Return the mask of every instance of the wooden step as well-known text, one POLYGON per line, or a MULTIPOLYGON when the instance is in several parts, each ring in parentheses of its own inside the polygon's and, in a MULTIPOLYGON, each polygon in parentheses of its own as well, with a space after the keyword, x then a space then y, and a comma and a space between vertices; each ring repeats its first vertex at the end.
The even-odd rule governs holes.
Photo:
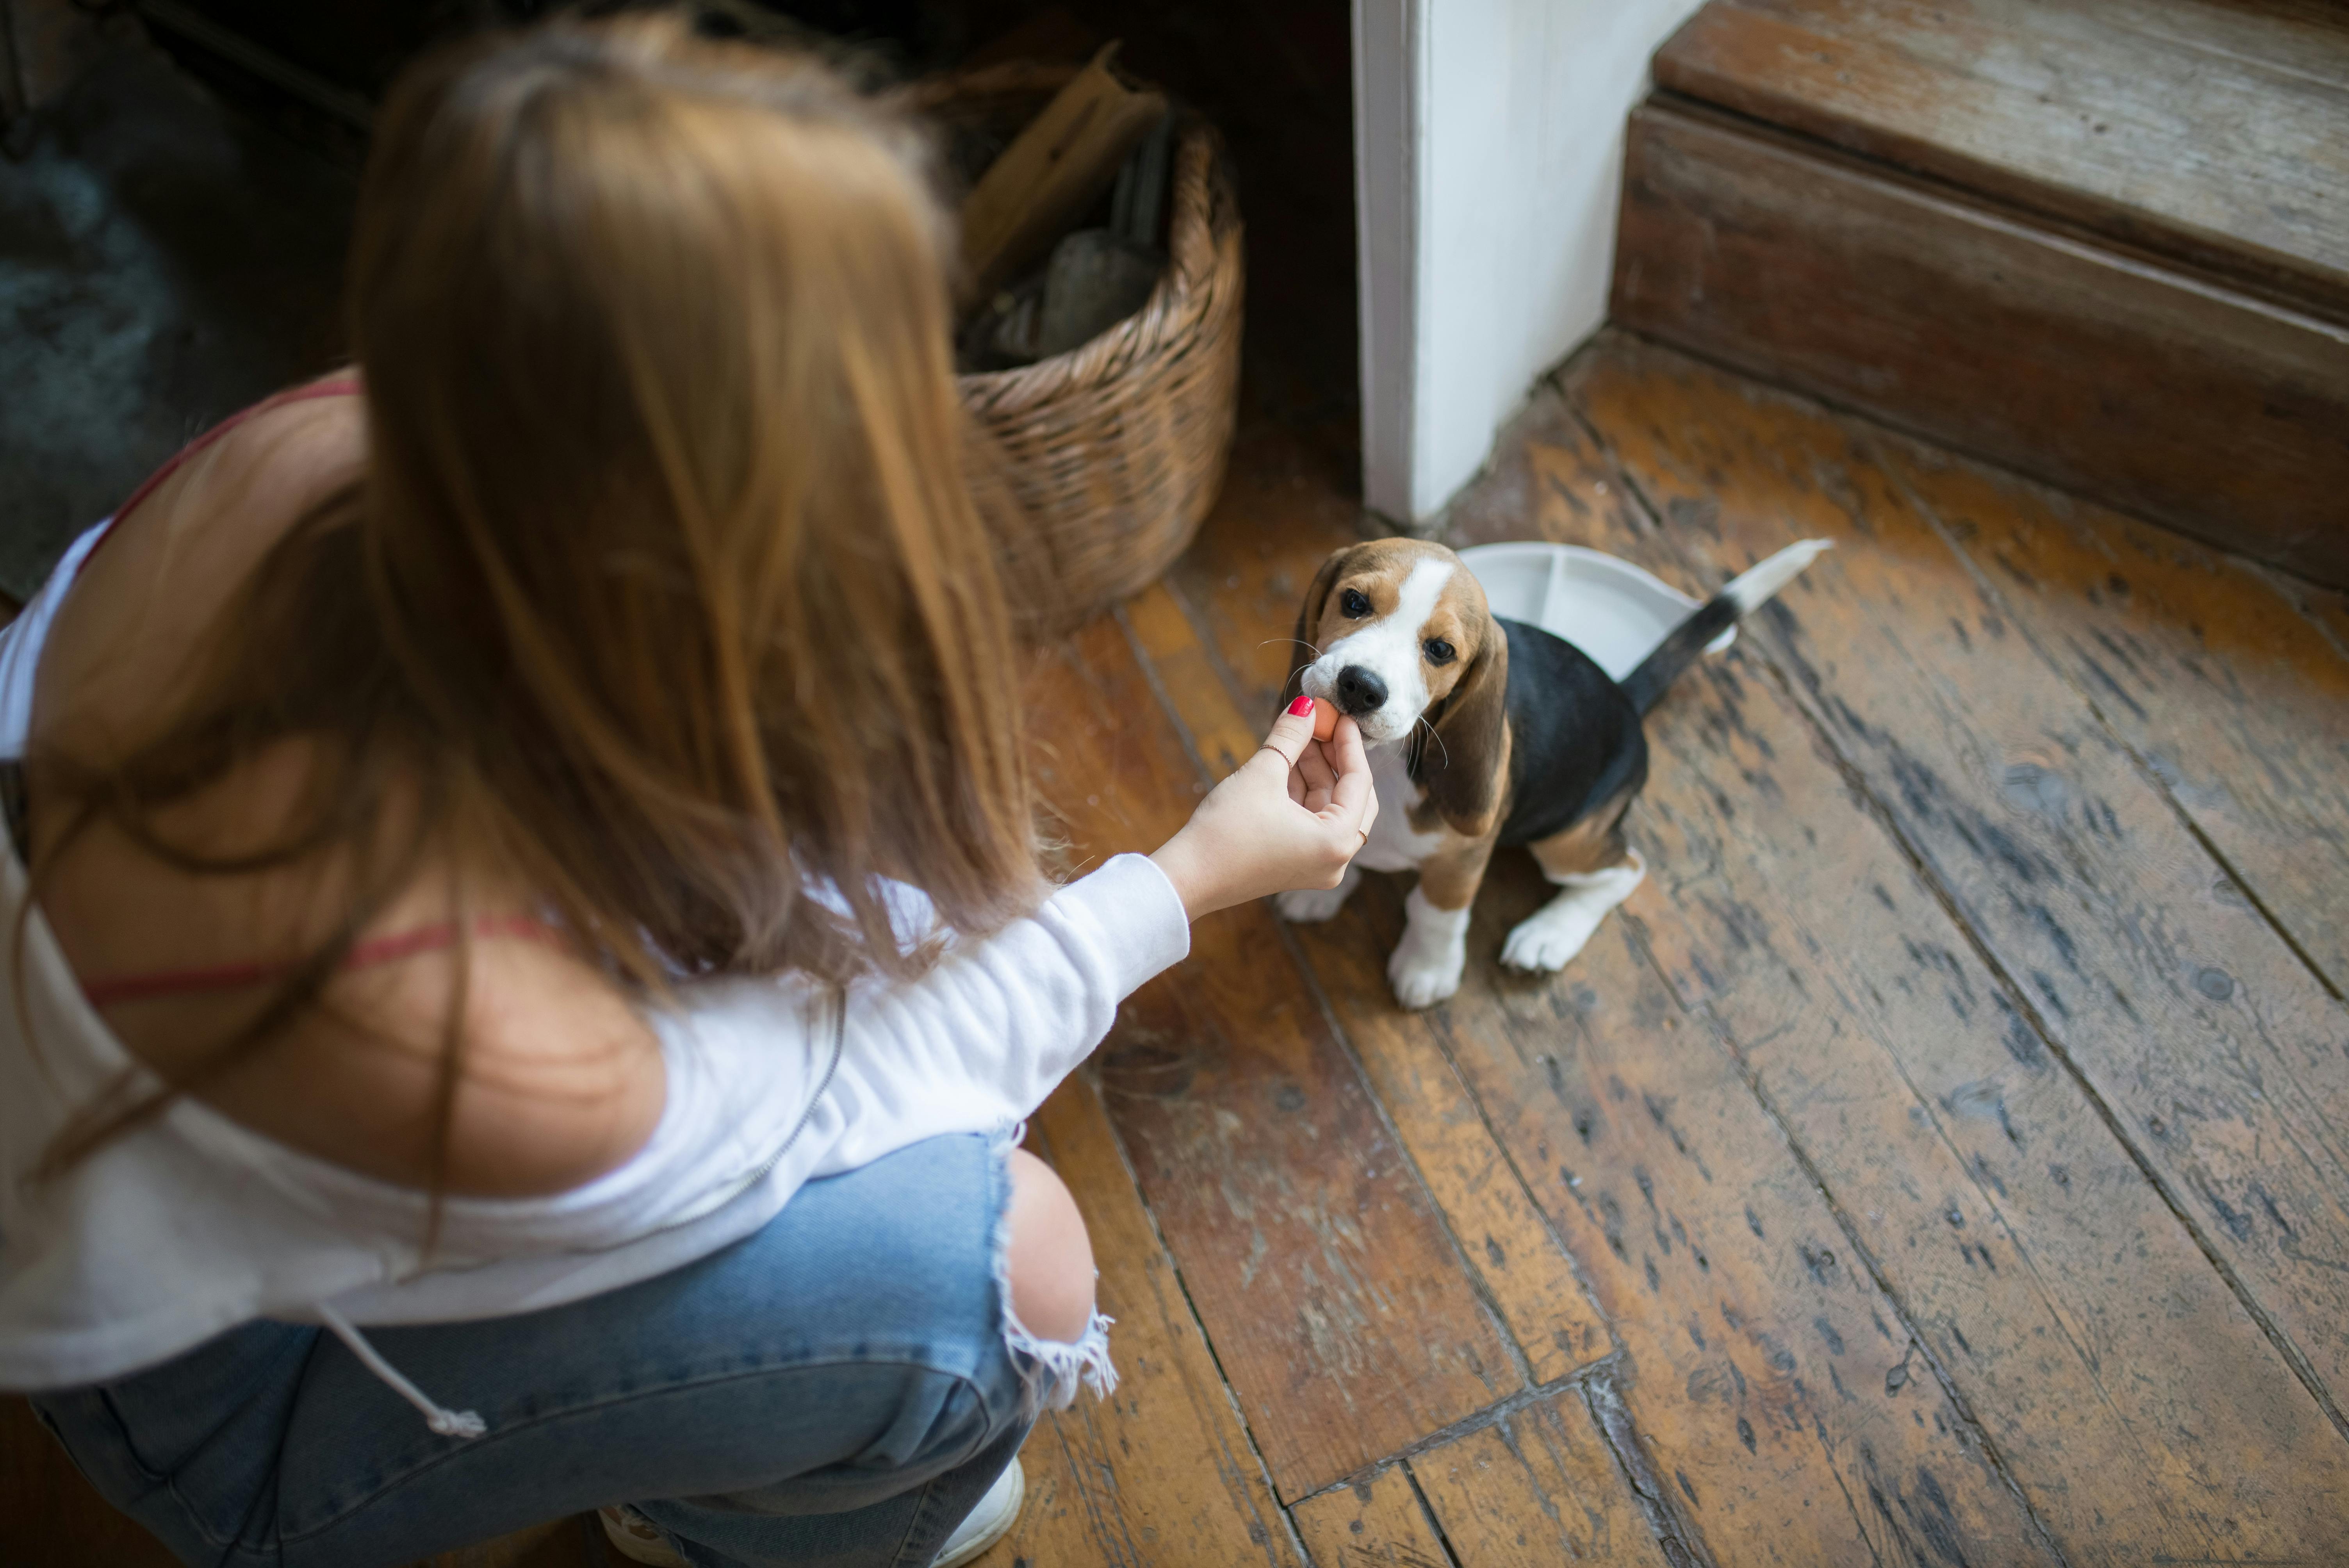
POLYGON ((2349 311, 2349 20, 2334 6, 2292 0, 1719 0, 1703 7, 1657 55, 1658 86, 1930 175, 2022 208, 2077 222, 2114 240, 2262 281, 2324 312, 2349 311))
POLYGON ((2007 0, 1713 0, 1656 57, 1659 95, 1632 117, 1613 306, 1623 323, 2327 583, 2349 581, 2349 15, 2274 0, 2221 7, 2175 0, 2024 5, 2007 0))

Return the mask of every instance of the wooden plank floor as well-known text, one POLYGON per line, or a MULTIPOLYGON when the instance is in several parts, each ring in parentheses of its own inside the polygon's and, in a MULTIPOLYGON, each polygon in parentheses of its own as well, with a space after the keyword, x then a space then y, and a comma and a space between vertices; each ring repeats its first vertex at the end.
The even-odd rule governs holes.
MULTIPOLYGON (((1696 593, 1793 538, 1828 534, 1840 546, 1650 720, 1658 763, 1632 827, 1654 872, 1571 969, 1550 982, 1503 975, 1491 955, 1543 892, 1527 865, 1503 864, 1484 895, 1463 994, 1425 1016, 1396 1011, 1381 980, 1402 890, 1376 878, 1338 922, 1285 932, 1250 910, 1205 923, 1195 959, 1130 1007, 1078 1100, 1106 1115, 1155 1225, 1146 1264, 1180 1277, 1248 1442, 1289 1529, 1239 1559, 1185 1516, 1141 1450, 1065 1478, 1123 1522, 1058 1553, 1022 1546, 1030 1566, 1309 1558, 1317 1563, 2349 1562, 2348 1240, 2349 641, 2340 598, 1617 335, 1544 389, 1452 523, 1455 542, 1539 537, 1616 551, 1696 593)), ((1054 781, 1083 855, 1143 845, 1250 747, 1285 673, 1294 600, 1323 552, 1353 535, 1354 509, 1300 447, 1260 428, 1244 443, 1229 494, 1178 572, 1083 643, 1090 705, 1049 665, 1037 712, 1070 776, 1054 781)), ((1096 1454, 1123 1453, 1099 1413, 1058 1418, 1096 1454)), ((1265 1518, 1254 1490, 1237 1491, 1225 1531, 1265 1518)))
MULTIPOLYGON (((2349 605, 2320 591, 1621 335, 1605 336, 1541 391, 1451 522, 1455 542, 1535 537, 1612 550, 1700 593, 1792 538, 1828 535, 1838 546, 1657 710, 1653 778, 1630 820, 1651 877, 1563 975, 1537 981, 1497 969, 1500 937, 1545 892, 1522 857, 1504 857, 1483 895, 1462 994, 1423 1016, 1397 1011, 1382 981, 1403 888, 1375 877, 1337 922, 1290 930, 1257 907, 1203 922, 1189 962, 1135 997, 1093 1063, 1037 1118, 1031 1142, 1069 1179, 1092 1233, 1124 1381, 1114 1399, 1048 1418, 1027 1449, 1030 1505, 988 1568, 1123 1565, 1955 1564, 2349 1563, 2349 605)), ((1296 597, 1326 551, 1356 536, 1358 511, 1330 455, 1274 420, 1254 420, 1208 528, 1168 580, 1034 661, 1027 687, 1039 760, 1075 867, 1156 841, 1254 745, 1284 676, 1296 597)), ((102 1516, 15 1405, 5 1436, 11 1517, 41 1520, 30 1563, 149 1563, 140 1537, 102 1516)), ((438 1568, 585 1568, 604 1550, 579 1520, 439 1562, 438 1568)))

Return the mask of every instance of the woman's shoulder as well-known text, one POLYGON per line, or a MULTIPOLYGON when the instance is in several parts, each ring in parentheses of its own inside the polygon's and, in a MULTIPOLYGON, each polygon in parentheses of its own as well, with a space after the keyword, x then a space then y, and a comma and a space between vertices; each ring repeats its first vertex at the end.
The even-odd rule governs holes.
POLYGON ((198 645, 261 557, 313 508, 359 476, 364 459, 366 415, 348 376, 290 390, 202 437, 131 497, 84 562, 48 634, 36 676, 34 723, 36 736, 52 724, 120 734, 175 685, 198 645))
POLYGON ((117 511, 105 553, 127 552, 143 540, 182 542, 196 533, 271 542, 323 495, 356 476, 364 456, 366 416, 361 382, 355 371, 347 370, 291 387, 237 412, 197 437, 157 469, 117 511))

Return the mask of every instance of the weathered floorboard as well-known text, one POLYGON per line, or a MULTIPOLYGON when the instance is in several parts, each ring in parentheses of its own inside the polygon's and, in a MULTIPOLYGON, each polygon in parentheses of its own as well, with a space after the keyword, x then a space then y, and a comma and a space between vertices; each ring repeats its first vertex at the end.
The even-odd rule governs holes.
POLYGON ((2321 631, 2332 647, 2344 658, 2349 658, 2349 593, 2323 588, 2264 569, 2257 569, 2299 612, 2303 618, 2321 631))
POLYGON ((2285 1560, 2312 1548, 2349 1549, 2349 1527, 2325 1499, 2349 1495, 2349 1449, 2073 1080, 2054 1061, 1904 858, 1848 800, 1837 769, 1767 676, 1744 659, 1708 673, 1704 700, 1652 722, 1659 766, 1633 833, 1666 872, 1627 908, 1683 997, 1704 1007, 1835 1196, 1840 1211, 2072 1563, 2123 1563, 2230 1552, 2285 1560))
POLYGON ((1691 363, 1617 339, 1578 366, 1568 390, 1630 478, 1669 521, 1671 542, 1713 582, 1795 538, 1823 533, 1844 543, 1747 632, 1785 671, 1802 707, 1868 789, 1937 888, 2021 993, 2020 1004, 2109 1110, 2116 1127, 2328 1400, 2335 1425, 2349 1361, 2349 1016, 2231 882, 2073 685, 2010 625, 2003 606, 1952 579, 1951 549, 1872 463, 1850 461, 1855 431, 1794 400, 1758 393, 1691 363))
MULTIPOLYGON (((1464 991, 1437 1012, 1463 1075, 1523 1168, 1542 1173, 1537 1191, 1629 1352, 1624 1403, 1663 1498, 1720 1563, 1815 1564, 1963 1560, 2018 1564, 2057 1561, 1912 1342, 1897 1308, 1852 1256, 1832 1210, 1702 1021, 1685 1015, 1617 922, 1602 926, 1562 981, 1504 976, 1495 962, 1503 934, 1540 898, 1529 863, 1510 859, 1478 905, 1464 991)), ((1361 923, 1374 940, 1392 940, 1401 926, 1393 889, 1381 883, 1360 893, 1344 920, 1361 923)))
POLYGON ((1233 701, 1222 674, 1195 628, 1185 607, 1163 582, 1136 595, 1121 610, 1130 635, 1205 772, 1191 781, 1194 795, 1204 795, 1212 783, 1234 770, 1260 747, 1271 714, 1244 714, 1233 701))
MULTIPOLYGON (((1525 1386, 1518 1361, 1482 1301, 1449 1234, 1319 1011, 1263 904, 1225 912, 1197 923, 1192 958, 1130 999, 1096 1059, 1102 1097, 1281 1496, 1300 1497, 1351 1474, 1525 1386)), ((1196 774, 1116 623, 1102 620, 1036 663, 1028 695, 1045 779, 1080 864, 1124 848, 1152 848, 1181 825, 1195 798, 1196 774)))
MULTIPOLYGON (((2338 993, 2349 988, 2349 654, 2302 614, 2270 573, 2145 524, 1896 437, 1877 436, 1870 446, 1988 583, 1991 594, 2048 661, 2061 667, 2338 993)), ((2297 593, 2338 603, 2340 596, 2297 583, 2297 593)))
POLYGON ((1415 1456, 1408 1462, 1461 1568, 1552 1568, 1560 1563, 1613 1564, 1625 1568, 1665 1568, 1665 1557, 1579 1394, 1569 1391, 1533 1404, 1503 1419, 1415 1456))
POLYGON ((1492 1137, 1477 1107, 1443 1052, 1438 1031, 1425 1019, 1395 1007, 1385 975, 1385 951, 1307 926, 1298 934, 1313 969, 1375 1090, 1416 1158, 1542 1384, 1555 1381, 1609 1354, 1612 1338, 1512 1162, 1492 1137))
POLYGON ((1315 1568, 1454 1568, 1404 1468, 1399 1464, 1303 1501, 1291 1509, 1292 1516, 1315 1568))

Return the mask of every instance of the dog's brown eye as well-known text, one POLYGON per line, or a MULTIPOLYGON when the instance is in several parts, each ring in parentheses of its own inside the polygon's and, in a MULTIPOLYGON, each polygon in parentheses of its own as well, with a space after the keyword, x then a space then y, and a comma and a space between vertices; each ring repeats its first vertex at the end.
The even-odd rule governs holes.
POLYGON ((1340 611, 1349 618, 1359 618, 1370 613, 1371 604, 1366 596, 1359 591, 1348 589, 1341 593, 1340 603, 1340 611))
POLYGON ((1423 645, 1425 655, 1431 663, 1439 665, 1451 662, 1455 655, 1455 651, 1452 645, 1442 639, 1428 639, 1423 645))

